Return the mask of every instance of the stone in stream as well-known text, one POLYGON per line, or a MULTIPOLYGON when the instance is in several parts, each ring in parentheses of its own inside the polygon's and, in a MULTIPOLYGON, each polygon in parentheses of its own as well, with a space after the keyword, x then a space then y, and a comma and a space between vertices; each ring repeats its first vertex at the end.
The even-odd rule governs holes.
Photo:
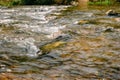
POLYGON ((69 35, 61 35, 56 38, 50 41, 43 44, 39 46, 40 49, 41 50, 36 53, 39 55, 43 55, 48 53, 52 51, 52 50, 57 48, 65 44, 66 44, 66 43, 70 38, 71 40, 71 36, 69 35))
POLYGON ((113 16, 120 17, 120 13, 117 12, 113 10, 108 10, 106 13, 107 16, 113 16))
POLYGON ((103 31, 106 32, 114 32, 114 29, 110 27, 108 28, 107 28, 103 31))
POLYGON ((70 35, 66 34, 63 34, 59 36, 54 39, 53 41, 66 41, 72 38, 70 35))

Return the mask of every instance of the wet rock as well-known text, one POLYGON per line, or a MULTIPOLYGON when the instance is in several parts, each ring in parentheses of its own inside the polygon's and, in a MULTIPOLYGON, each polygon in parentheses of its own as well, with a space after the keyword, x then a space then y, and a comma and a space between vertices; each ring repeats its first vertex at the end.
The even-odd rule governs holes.
MULTIPOLYGON (((51 51, 56 48, 60 47, 65 44, 66 44, 66 42, 72 38, 71 36, 66 34, 67 35, 61 35, 54 39, 45 43, 41 45, 39 46, 41 47, 39 47, 42 52, 43 53, 47 53, 51 51)), ((39 52, 38 53, 39 55, 39 52)), ((41 52, 40 53, 41 55, 41 52)))
POLYGON ((116 16, 116 17, 120 16, 120 13, 118 13, 113 10, 108 10, 106 13, 106 15, 111 16, 116 16))
POLYGON ((112 28, 107 28, 103 31, 106 32, 114 32, 114 29, 112 28))
POLYGON ((51 51, 50 53, 42 56, 40 57, 47 57, 52 59, 56 59, 60 58, 60 55, 57 53, 61 53, 57 51, 51 51))
POLYGON ((67 34, 62 34, 64 35, 61 35, 54 39, 53 41, 67 41, 71 39, 73 37, 67 34))
POLYGON ((42 53, 47 53, 51 51, 51 50, 59 47, 65 44, 67 42, 60 41, 55 42, 49 43, 41 47, 40 50, 42 50, 42 53))

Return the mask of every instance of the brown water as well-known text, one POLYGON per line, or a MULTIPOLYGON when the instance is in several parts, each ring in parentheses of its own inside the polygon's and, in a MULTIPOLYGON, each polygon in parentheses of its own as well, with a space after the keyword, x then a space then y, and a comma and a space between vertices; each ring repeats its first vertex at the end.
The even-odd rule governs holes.
POLYGON ((18 80, 28 79, 29 80, 119 80, 120 78, 120 22, 119 17, 110 17, 105 15, 105 12, 110 9, 114 9, 118 12, 120 12, 119 6, 96 6, 78 7, 58 6, 22 6, 24 7, 10 8, 0 8, 0 65, 0 79, 3 79, 3 76, 19 79, 18 80))

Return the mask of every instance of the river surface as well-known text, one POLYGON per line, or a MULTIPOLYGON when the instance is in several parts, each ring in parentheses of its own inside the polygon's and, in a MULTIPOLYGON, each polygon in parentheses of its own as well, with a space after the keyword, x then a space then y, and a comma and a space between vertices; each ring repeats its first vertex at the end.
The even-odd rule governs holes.
POLYGON ((60 6, 19 6, 21 7, 10 8, 0 7, 0 80, 9 80, 13 79, 20 80, 120 80, 120 17, 112 17, 105 15, 105 12, 110 9, 114 9, 118 12, 120 12, 119 6, 90 6, 82 8, 83 7, 60 6), (7 77, 9 79, 4 79, 7 77))

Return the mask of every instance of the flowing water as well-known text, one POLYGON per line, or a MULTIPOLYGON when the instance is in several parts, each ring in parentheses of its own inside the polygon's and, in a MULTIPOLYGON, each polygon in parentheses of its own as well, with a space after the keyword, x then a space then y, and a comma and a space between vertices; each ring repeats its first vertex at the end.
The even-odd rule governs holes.
MULTIPOLYGON (((14 8, 6 8, 0 7, 0 79, 3 79, 3 75, 4 76, 12 75, 12 78, 16 78, 18 80, 24 80, 25 78, 29 80, 120 80, 120 23, 120 17, 115 17, 105 16, 105 12, 110 9, 113 9, 120 12, 119 6, 94 6, 84 7, 58 6, 22 6, 14 8)), ((10 78, 7 80, 11 80, 10 78)))

